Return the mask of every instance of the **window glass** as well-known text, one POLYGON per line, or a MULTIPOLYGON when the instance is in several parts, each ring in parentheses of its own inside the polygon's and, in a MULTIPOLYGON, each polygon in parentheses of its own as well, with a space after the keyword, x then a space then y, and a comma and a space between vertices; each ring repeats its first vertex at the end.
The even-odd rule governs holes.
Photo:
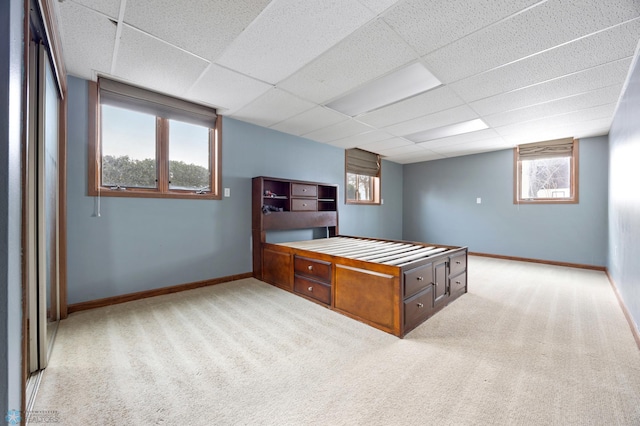
POLYGON ((375 199, 375 181, 377 178, 369 176, 351 173, 347 173, 347 199, 357 201, 368 201, 373 202, 375 199))
POLYGON ((559 158, 546 158, 540 159, 522 160, 521 169, 521 198, 526 199, 571 198, 571 157, 561 157, 559 158))
POLYGON ((102 105, 101 129, 102 171, 102 185, 108 187, 122 187, 157 188, 156 156, 156 116, 109 105, 102 105))
POLYGON ((169 189, 176 189, 210 191, 211 173, 210 169, 209 134, 209 128, 175 120, 169 120, 169 189))

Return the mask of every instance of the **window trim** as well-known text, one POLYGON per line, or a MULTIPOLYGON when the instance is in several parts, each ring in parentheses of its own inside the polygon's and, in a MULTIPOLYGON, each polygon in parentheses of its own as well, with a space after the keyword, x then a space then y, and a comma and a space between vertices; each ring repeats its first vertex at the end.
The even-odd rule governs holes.
POLYGON ((513 197, 513 204, 579 204, 579 139, 573 139, 573 144, 572 153, 570 159, 570 172, 571 184, 570 191, 572 196, 569 198, 549 198, 527 199, 521 198, 521 189, 520 185, 522 168, 518 153, 518 145, 513 149, 514 157, 514 173, 513 180, 514 184, 513 197))
POLYGON ((89 135, 88 158, 88 196, 96 196, 146 198, 199 199, 218 200, 222 199, 221 188, 221 160, 222 116, 216 115, 214 127, 209 128, 209 138, 211 185, 211 191, 200 194, 193 190, 169 189, 168 125, 169 119, 156 116, 156 155, 158 183, 157 188, 128 188, 124 190, 113 190, 109 187, 98 185, 101 181, 101 124, 100 120, 101 108, 99 88, 98 83, 91 81, 89 85, 89 135))
MULTIPOLYGON (((381 184, 382 160, 378 154, 372 153, 378 157, 379 166, 376 175, 370 176, 376 179, 373 182, 373 200, 366 200, 348 199, 348 179, 347 175, 350 173, 363 176, 368 176, 364 174, 359 174, 349 170, 348 153, 348 148, 345 152, 345 170, 344 174, 345 188, 344 195, 345 193, 345 204, 362 205, 381 205, 381 184)), ((357 150, 368 152, 360 149, 357 150)))

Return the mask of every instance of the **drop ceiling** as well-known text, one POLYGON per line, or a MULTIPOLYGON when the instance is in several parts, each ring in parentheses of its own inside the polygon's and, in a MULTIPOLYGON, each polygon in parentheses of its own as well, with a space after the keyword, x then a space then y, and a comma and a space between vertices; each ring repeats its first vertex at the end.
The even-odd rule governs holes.
POLYGON ((580 138, 607 134, 640 37, 640 2, 636 0, 475 0, 181 0, 57 0, 54 9, 59 26, 67 73, 93 81, 102 75, 217 108, 222 115, 342 148, 357 147, 384 155, 385 159, 403 164, 510 148, 518 144, 567 137, 580 138), (402 68, 419 63, 442 83, 435 88, 355 116, 345 115, 326 106, 402 68), (412 141, 406 137, 421 132, 438 136, 439 128, 480 119, 489 128, 422 142, 412 141))

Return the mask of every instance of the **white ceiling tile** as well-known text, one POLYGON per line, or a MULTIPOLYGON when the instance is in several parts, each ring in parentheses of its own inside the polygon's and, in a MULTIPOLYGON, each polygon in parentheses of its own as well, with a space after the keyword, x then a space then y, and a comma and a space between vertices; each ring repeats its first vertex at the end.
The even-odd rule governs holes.
POLYGON ((498 24, 469 35, 425 56, 424 60, 435 74, 444 77, 444 82, 449 83, 491 69, 545 50, 640 16, 640 2, 604 2, 600 0, 563 1, 556 0, 545 2, 498 24))
POLYGON ((220 64, 274 84, 280 81, 300 68, 350 34, 363 24, 375 16, 369 9, 357 2, 346 2, 338 0, 274 0, 264 11, 229 47, 218 60, 220 64))
POLYGON ((187 3, 173 0, 127 0, 124 18, 127 23, 179 47, 211 61, 215 60, 223 51, 262 11, 268 4, 270 0, 191 0, 187 3))
POLYGON ((514 146, 500 138, 486 140, 466 143, 448 146, 432 147, 428 148, 432 151, 446 156, 460 155, 464 155, 472 153, 477 153, 510 148, 514 146))
MULTIPOLYGON (((558 127, 565 127, 579 123, 602 119, 606 119, 611 120, 617 103, 613 103, 570 113, 513 124, 494 128, 500 135, 506 138, 523 137, 530 139, 534 138, 536 134, 543 134, 549 130, 558 127)), ((533 139, 532 142, 536 141, 541 139, 533 139)), ((566 135, 564 137, 574 136, 572 135, 566 135)))
POLYGON ((412 145, 412 142, 403 138, 396 137, 375 142, 367 143, 357 146, 360 148, 372 152, 378 153, 379 151, 386 150, 403 146, 412 145))
POLYGON ((559 115, 607 104, 616 103, 620 95, 622 88, 622 84, 618 84, 586 93, 519 109, 482 117, 487 124, 493 127, 503 126, 550 116, 559 115))
POLYGON ((631 62, 631 57, 609 63, 548 81, 476 101, 469 104, 473 109, 483 116, 500 112, 508 111, 520 108, 591 91, 619 83, 624 81, 628 72, 631 62))
MULTIPOLYGON (((73 2, 107 15, 108 16, 117 20, 120 10, 121 0, 73 0, 73 2)), ((64 1, 59 1, 59 3, 64 3, 64 1)))
POLYGON ((115 71, 115 76, 143 86, 178 96, 184 96, 209 64, 208 62, 196 56, 177 48, 127 25, 124 25, 119 45, 115 71), (140 62, 144 63, 144 67, 139 66, 140 62))
POLYGON ((446 86, 442 86, 424 93, 379 109, 370 113, 357 117, 358 121, 378 127, 385 127, 415 118, 433 113, 460 105, 464 103, 456 93, 446 86))
POLYGON ((302 135, 349 119, 349 117, 324 107, 316 106, 316 107, 276 124, 270 128, 295 135, 302 135))
POLYGON ((627 23, 528 58, 505 66, 452 83, 450 87, 468 101, 477 100, 579 71, 585 69, 632 56, 640 37, 640 18, 627 23))
POLYGON ((434 140, 418 143, 418 145, 428 149, 436 148, 446 146, 450 146, 488 140, 501 138, 496 131, 492 129, 486 129, 478 131, 463 134, 434 140))
POLYGON ((219 112, 226 114, 230 114, 244 106, 272 88, 272 86, 252 78, 213 64, 211 64, 193 87, 188 91, 191 98, 195 99, 220 108, 219 112))
POLYGON ((379 14, 400 1, 401 0, 359 0, 360 2, 374 12, 374 13, 379 14))
POLYGON ((107 73, 111 72, 111 65, 116 34, 116 26, 109 18, 104 15, 90 10, 73 2, 58 3, 58 17, 61 27, 60 34, 62 42, 66 69, 69 74, 91 80, 95 78, 94 72, 107 73))
POLYGON ((274 88, 231 115, 233 117, 240 120, 249 122, 266 127, 273 125, 314 107, 312 103, 305 101, 279 89, 274 88))
POLYGON ((416 59, 416 55, 410 47, 405 43, 383 22, 376 20, 354 33, 330 50, 292 76, 281 83, 280 87, 307 99, 320 103, 330 100, 369 81, 386 74, 416 59))
POLYGON ((325 143, 353 136, 373 130, 371 127, 358 122, 352 119, 347 120, 309 133, 304 134, 304 137, 320 142, 324 142, 325 143))
POLYGON ((427 149, 407 154, 385 156, 384 159, 390 161, 395 162, 401 164, 406 164, 429 161, 434 160, 446 158, 444 155, 436 153, 427 149))
POLYGON ((565 123, 551 127, 540 126, 534 133, 513 133, 502 137, 505 141, 514 145, 562 138, 569 137, 573 137, 577 138, 599 136, 608 134, 611 123, 611 118, 604 118, 574 123, 565 123))
POLYGON ((413 119, 387 127, 384 129, 390 133, 399 136, 407 135, 421 131, 466 121, 478 118, 478 116, 471 108, 466 105, 462 105, 453 108, 413 119))
POLYGON ((420 146, 416 144, 410 143, 410 144, 398 146, 392 148, 382 149, 377 151, 380 155, 387 156, 398 156, 416 153, 424 152, 425 148, 420 146))
POLYGON ((381 131, 367 131, 369 132, 362 133, 344 138, 335 140, 330 142, 329 144, 335 146, 346 148, 358 147, 363 146, 367 144, 387 139, 392 137, 391 135, 385 132, 381 131))
POLYGON ((468 1, 464 0, 442 1, 407 0, 385 13, 383 17, 386 22, 421 55, 425 54, 448 44, 458 39, 520 11, 540 1, 538 0, 484 0, 468 1))

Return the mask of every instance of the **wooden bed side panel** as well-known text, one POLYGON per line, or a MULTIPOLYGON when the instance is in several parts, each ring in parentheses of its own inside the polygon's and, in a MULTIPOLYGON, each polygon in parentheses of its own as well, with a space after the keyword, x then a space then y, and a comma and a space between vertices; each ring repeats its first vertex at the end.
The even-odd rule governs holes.
POLYGON ((400 279, 397 275, 391 275, 353 267, 337 264, 335 271, 334 307, 338 311, 380 329, 401 336, 400 311, 399 307, 400 279))
POLYGON ((292 257, 292 255, 285 251, 279 251, 271 250, 267 248, 263 248, 262 280, 264 281, 278 286, 289 291, 293 291, 292 257))

